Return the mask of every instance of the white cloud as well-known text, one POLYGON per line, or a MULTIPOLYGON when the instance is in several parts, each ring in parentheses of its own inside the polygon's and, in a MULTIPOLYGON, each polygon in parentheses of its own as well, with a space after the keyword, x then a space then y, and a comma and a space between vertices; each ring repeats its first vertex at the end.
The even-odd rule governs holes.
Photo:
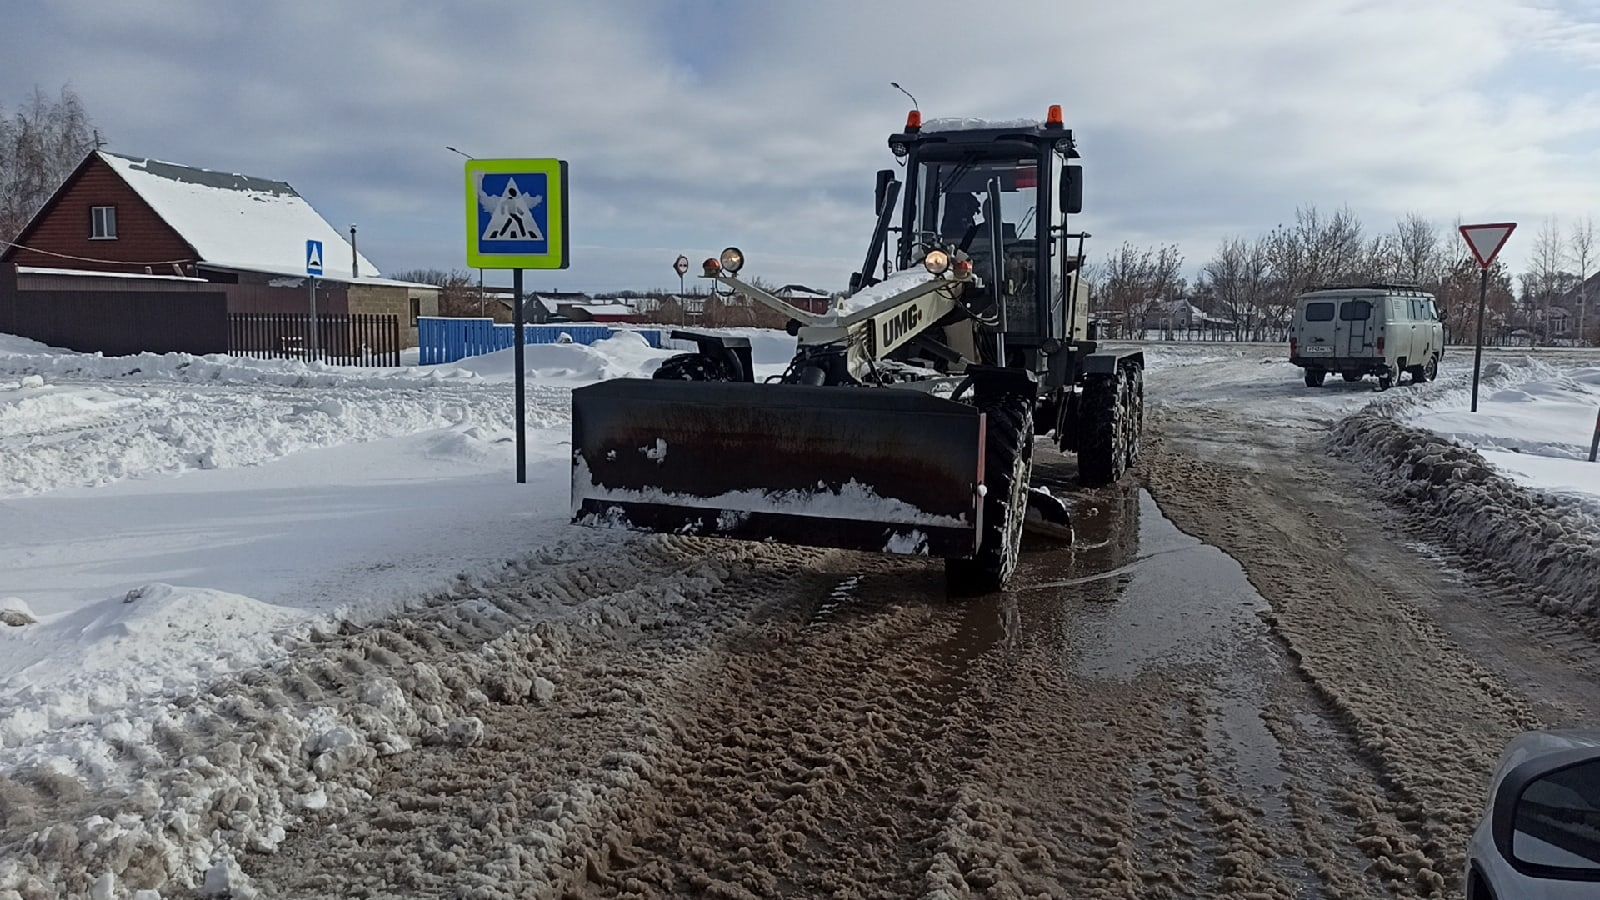
POLYGON ((566 286, 671 285, 670 260, 681 250, 695 259, 737 242, 775 278, 839 287, 860 258, 869 228, 872 171, 891 163, 883 142, 908 105, 887 83, 897 79, 918 95, 928 115, 1035 116, 1060 101, 1084 148, 1090 210, 1082 220, 1104 250, 1121 241, 1177 241, 1197 264, 1221 235, 1265 231, 1303 203, 1350 204, 1379 230, 1410 209, 1446 222, 1457 216, 1526 219, 1589 213, 1600 190, 1600 95, 1587 88, 1600 55, 1595 9, 1486 0, 1275 4, 1256 2, 1098 4, 926 2, 900 8, 861 3, 659 5, 646 2, 571 4, 332 4, 300 0, 227 7, 174 0, 140 5, 39 4, 14 14, 0 42, 0 97, 71 80, 117 149, 291 180, 335 223, 361 222, 364 247, 386 268, 461 264, 460 160, 442 149, 448 143, 478 155, 556 155, 571 160, 576 268, 557 277, 566 286))

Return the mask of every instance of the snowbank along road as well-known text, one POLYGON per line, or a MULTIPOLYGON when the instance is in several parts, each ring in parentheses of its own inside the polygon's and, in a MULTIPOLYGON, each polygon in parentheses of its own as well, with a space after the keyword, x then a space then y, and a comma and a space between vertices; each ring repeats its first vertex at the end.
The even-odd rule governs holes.
MULTIPOLYGON (((1439 383, 1378 395, 1358 384, 1308 391, 1274 350, 1153 347, 1145 459, 1134 477, 1103 491, 1077 492, 1071 461, 1040 450, 1039 477, 1075 499, 1078 545, 1031 544, 1008 592, 973 603, 944 599, 940 568, 924 561, 670 537, 605 541, 551 530, 547 545, 391 615, 301 628, 266 665, 245 667, 177 700, 143 733, 108 738, 118 779, 19 767, 0 780, 0 896, 91 895, 372 897, 707 896, 1457 897, 1464 847, 1500 746, 1519 729, 1600 720, 1600 663, 1589 614, 1566 582, 1504 571, 1449 510, 1463 484, 1497 494, 1522 524, 1578 530, 1587 500, 1548 495, 1518 508, 1527 487, 1499 480, 1470 450, 1434 451, 1418 485, 1393 455, 1421 451, 1349 434, 1356 413, 1410 421, 1456 399, 1465 374, 1450 366, 1439 383), (1432 481, 1434 471, 1484 472, 1432 481)), ((1493 376, 1497 391, 1552 378, 1549 369, 1507 358, 1493 376)))

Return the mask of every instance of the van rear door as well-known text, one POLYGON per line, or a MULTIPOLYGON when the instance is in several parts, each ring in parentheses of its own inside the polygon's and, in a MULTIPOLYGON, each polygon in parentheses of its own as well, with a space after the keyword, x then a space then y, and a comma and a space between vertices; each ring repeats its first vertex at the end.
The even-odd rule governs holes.
POLYGON ((1343 339, 1340 356, 1347 357, 1367 357, 1373 355, 1373 305, 1370 300, 1361 298, 1347 298, 1340 304, 1338 312, 1339 326, 1343 339))
POLYGON ((1313 299, 1303 301, 1300 316, 1299 351, 1302 357, 1328 359, 1337 355, 1337 302, 1333 299, 1313 299))

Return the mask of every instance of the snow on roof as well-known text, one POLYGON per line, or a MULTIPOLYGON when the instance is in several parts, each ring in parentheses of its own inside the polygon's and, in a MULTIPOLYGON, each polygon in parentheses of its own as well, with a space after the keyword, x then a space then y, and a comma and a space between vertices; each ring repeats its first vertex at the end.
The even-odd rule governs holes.
POLYGON ((924 123, 921 129, 923 133, 987 129, 1030 129, 1039 127, 1042 123, 1036 119, 1022 119, 990 120, 968 117, 948 117, 931 119, 924 123))
POLYGON ((16 269, 20 275, 35 275, 127 279, 153 280, 206 283, 204 279, 172 275, 127 273, 72 269, 29 267, 20 266, 16 269))
MULTIPOLYGON (((323 242, 325 278, 351 280, 351 248, 347 241, 287 183, 196 168, 100 151, 98 155, 196 250, 201 260, 219 267, 289 275, 304 275, 306 240, 323 242)), ((376 279, 381 273, 363 256, 358 260, 362 275, 376 279)))
POLYGON ((562 302, 559 306, 571 309, 581 310, 592 315, 633 315, 638 311, 628 304, 583 304, 562 302))

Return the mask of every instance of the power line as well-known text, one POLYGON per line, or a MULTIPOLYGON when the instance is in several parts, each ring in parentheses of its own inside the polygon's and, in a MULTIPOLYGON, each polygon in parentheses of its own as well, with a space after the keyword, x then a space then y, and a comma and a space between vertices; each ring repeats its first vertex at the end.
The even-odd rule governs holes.
POLYGON ((56 258, 75 261, 96 263, 110 265, 135 266, 146 266, 150 267, 186 264, 194 261, 188 258, 149 262, 102 259, 65 254, 36 248, 0 239, 0 245, 56 258))

